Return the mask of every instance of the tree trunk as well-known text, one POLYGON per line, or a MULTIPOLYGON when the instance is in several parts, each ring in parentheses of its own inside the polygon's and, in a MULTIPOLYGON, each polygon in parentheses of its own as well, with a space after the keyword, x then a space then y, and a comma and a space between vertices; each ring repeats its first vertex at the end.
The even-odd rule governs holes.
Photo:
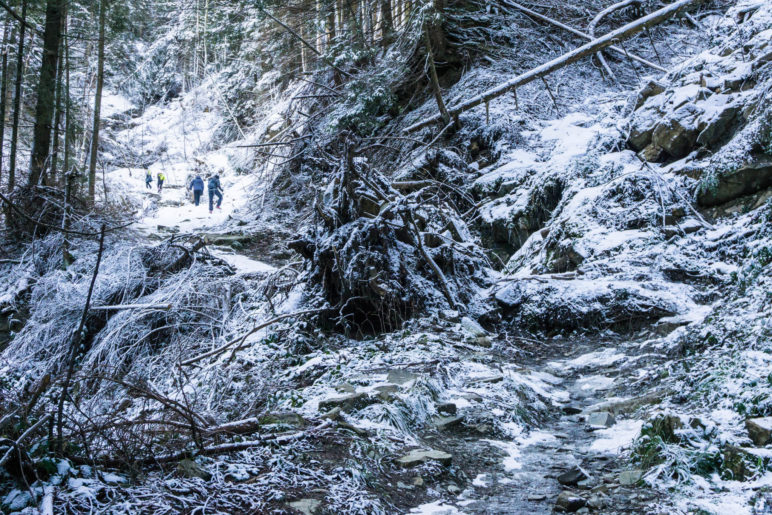
POLYGON ((93 127, 89 163, 88 186, 88 195, 89 201, 93 204, 95 197, 95 192, 96 172, 99 138, 102 93, 104 80, 104 56, 105 38, 106 0, 100 0, 99 21, 98 62, 96 91, 94 105, 93 127))
POLYGON ((393 22, 391 0, 381 0, 380 5, 380 22, 381 36, 384 45, 388 45, 390 41, 394 28, 393 22))
POLYGON ((64 4, 64 0, 48 0, 46 8, 46 18, 43 39, 43 52, 37 92, 37 101, 32 150, 30 162, 30 172, 29 181, 30 185, 37 185, 44 177, 48 162, 51 143, 52 121, 54 116, 57 67, 59 56, 59 51, 64 4))
POLYGON ((332 45, 336 35, 336 24, 335 3, 333 2, 329 5, 329 9, 327 15, 326 28, 327 36, 326 40, 327 48, 330 48, 332 45))
POLYGON ((8 68, 7 64, 8 52, 8 46, 11 40, 10 33, 13 29, 9 19, 5 25, 2 47, 2 77, 0 81, 0 178, 2 177, 3 167, 4 143, 4 135, 5 131, 7 98, 8 68))
POLYGON ((427 49, 427 59, 429 68, 430 80, 433 92, 444 124, 448 125, 451 120, 450 114, 448 112, 441 93, 438 76, 436 70, 432 48, 431 40, 428 28, 424 33, 425 37, 425 42, 427 49))
POLYGON ((24 65, 24 44, 26 28, 26 24, 27 0, 22 0, 22 12, 21 16, 23 21, 20 25, 17 55, 14 103, 14 108, 12 126, 12 136, 11 140, 8 191, 12 191, 15 185, 16 159, 18 140, 21 102, 24 65))
POLYGON ((64 157, 62 166, 65 188, 65 204, 62 223, 63 230, 62 255, 62 266, 65 271, 72 262, 72 257, 69 251, 69 236, 68 232, 70 225, 69 211, 72 199, 72 191, 73 173, 70 169, 71 135, 70 126, 71 119, 70 100, 70 71, 69 50, 68 29, 65 11, 65 22, 63 27, 64 35, 64 62, 65 84, 65 117, 64 140, 64 157))
MULTIPOLYGON (((60 43, 57 68, 55 114, 53 128, 53 136, 49 182, 50 184, 54 184, 57 179, 57 173, 59 150, 60 130, 62 115, 62 96, 63 92, 64 56, 60 43)), ((66 23, 67 9, 65 5, 62 17, 61 33, 64 34, 64 27, 66 23)))
POLYGON ((68 35, 68 26, 66 22, 66 14, 65 12, 64 35, 64 60, 65 82, 65 109, 64 146, 64 152, 62 168, 65 175, 65 183, 66 185, 70 174, 71 136, 71 119, 70 76, 69 44, 68 35))

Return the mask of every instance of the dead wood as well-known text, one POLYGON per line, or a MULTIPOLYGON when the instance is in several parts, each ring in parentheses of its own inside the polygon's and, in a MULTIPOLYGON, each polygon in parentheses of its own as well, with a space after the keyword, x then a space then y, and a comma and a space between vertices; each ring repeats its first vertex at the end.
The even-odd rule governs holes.
MULTIPOLYGON (((622 1, 612 5, 598 13, 591 21, 588 27, 588 32, 590 37, 595 38, 595 30, 598 24, 604 17, 617 10, 619 10, 631 5, 640 4, 640 0, 622 0, 622 1)), ((615 75, 609 66, 602 54, 602 52, 598 52, 596 56, 601 64, 604 68, 609 76, 617 83, 619 83, 615 75)))
MULTIPOLYGON (((657 25, 670 18, 683 9, 700 3, 704 0, 680 0, 668 6, 640 19, 626 25, 567 53, 540 66, 536 67, 449 109, 449 115, 453 117, 507 93, 523 85, 540 78, 577 61, 611 46, 615 43, 628 39, 650 27, 657 25)), ((442 115, 436 115, 415 123, 403 130, 408 133, 442 121, 442 115)))
POLYGON ((95 306, 91 307, 91 311, 113 311, 137 309, 144 309, 169 310, 173 308, 173 304, 169 303, 167 304, 125 304, 121 305, 99 306, 95 306))
POLYGON ((280 315, 272 319, 257 325, 246 333, 211 351, 189 359, 179 364, 182 366, 188 366, 210 357, 220 355, 235 345, 241 346, 247 338, 256 332, 275 323, 285 319, 310 314, 319 313, 327 309, 312 309, 280 315))
MULTIPOLYGON (((333 422, 328 420, 310 429, 290 434, 262 436, 251 440, 209 446, 196 450, 184 450, 179 452, 133 460, 131 465, 147 465, 171 463, 195 456, 211 456, 227 454, 265 445, 285 445, 295 441, 314 436, 323 430, 331 426, 333 422)), ((117 468, 127 465, 126 460, 113 457, 99 457, 92 459, 88 459, 72 456, 71 460, 77 464, 95 464, 106 467, 117 468)))
MULTIPOLYGON (((512 1, 506 0, 501 1, 506 5, 515 8, 527 14, 532 17, 553 25, 589 41, 593 41, 595 37, 560 22, 512 1)), ((630 54, 630 58, 638 62, 663 73, 668 72, 665 68, 634 54, 630 54)), ((624 50, 614 45, 607 48, 621 56, 625 56, 624 50)))
POLYGON ((6 452, 0 460, 0 467, 2 467, 9 461, 12 456, 14 451, 20 449, 23 443, 39 429, 45 424, 47 423, 50 418, 50 414, 47 414, 39 420, 15 440, 5 440, 11 443, 11 447, 6 452))

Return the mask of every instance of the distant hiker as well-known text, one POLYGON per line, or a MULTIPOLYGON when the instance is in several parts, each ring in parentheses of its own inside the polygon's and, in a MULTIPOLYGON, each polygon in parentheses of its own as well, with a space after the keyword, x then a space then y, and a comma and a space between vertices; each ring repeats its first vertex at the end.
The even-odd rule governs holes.
POLYGON ((215 195, 218 197, 217 208, 221 210, 222 199, 223 201, 222 189, 220 181, 219 175, 215 175, 214 177, 210 178, 208 182, 209 204, 209 211, 211 215, 213 211, 213 203, 215 195))
POLYGON ((161 193, 163 188, 163 184, 166 179, 165 173, 161 172, 160 171, 157 175, 158 191, 159 195, 161 193))
POLYGON ((146 170, 146 175, 145 180, 147 189, 152 189, 152 185, 153 179, 150 170, 146 170))
POLYGON ((193 191, 194 199, 195 206, 199 206, 201 197, 203 193, 204 189, 204 181, 200 176, 196 176, 191 183, 187 189, 193 191))

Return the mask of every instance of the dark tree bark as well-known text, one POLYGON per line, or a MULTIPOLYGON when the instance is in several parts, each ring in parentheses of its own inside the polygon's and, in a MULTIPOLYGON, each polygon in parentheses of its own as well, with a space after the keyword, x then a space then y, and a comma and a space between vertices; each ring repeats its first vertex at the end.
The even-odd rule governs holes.
POLYGON ((51 143, 52 121, 54 116, 57 69, 61 36, 61 30, 65 0, 47 0, 45 26, 43 37, 43 51, 37 91, 37 101, 30 166, 29 185, 39 184, 44 178, 48 162, 51 143))
POLYGON ((94 203, 95 195, 96 172, 101 116, 101 104, 104 79, 105 27, 107 0, 101 0, 99 12, 99 30, 98 51, 97 80, 94 107, 93 126, 90 153, 88 179, 88 194, 90 202, 94 203))
POLYGON ((1 68, 2 77, 0 81, 0 177, 2 177, 3 168, 4 146, 4 138, 6 118, 7 104, 8 64, 8 47, 12 39, 9 33, 13 30, 9 19, 5 24, 2 48, 2 70, 1 68))
POLYGON ((70 166, 71 144, 71 124, 70 71, 68 27, 65 19, 64 28, 64 60, 65 82, 65 114, 64 141, 63 172, 65 175, 65 182, 67 185, 71 174, 70 166))
MULTIPOLYGON (((63 112, 62 108, 62 104, 64 65, 64 53, 60 44, 58 59, 56 78, 56 95, 55 112, 53 128, 53 136, 49 182, 52 184, 56 182, 60 141, 60 130, 63 112)), ((61 33, 63 38, 67 21, 67 9, 65 5, 62 17, 61 33)))
POLYGON ((22 0, 22 21, 20 25, 17 55, 14 106, 11 143, 8 187, 8 191, 12 191, 15 185, 16 159, 18 140, 21 102, 24 65, 24 44, 26 32, 26 22, 27 0, 22 0))
POLYGON ((390 0, 381 0, 380 5, 380 21, 381 35, 384 45, 388 44, 392 36, 393 30, 394 30, 392 12, 392 8, 390 0))

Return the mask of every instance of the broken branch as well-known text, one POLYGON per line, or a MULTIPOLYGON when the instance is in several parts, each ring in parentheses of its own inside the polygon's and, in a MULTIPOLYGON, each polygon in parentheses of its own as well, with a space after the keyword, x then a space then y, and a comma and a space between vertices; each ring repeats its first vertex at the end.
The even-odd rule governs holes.
MULTIPOLYGON (((549 74, 581 59, 611 46, 615 43, 628 39, 649 27, 656 25, 670 18, 686 7, 700 3, 704 0, 680 0, 633 22, 628 24, 570 52, 517 76, 510 80, 486 91, 448 110, 449 114, 453 117, 500 96, 518 87, 549 74)), ((403 130, 408 133, 436 123, 442 120, 442 115, 436 115, 411 125, 403 130)))
POLYGON ((116 311, 120 310, 141 309, 149 309, 170 310, 174 306, 170 303, 167 304, 129 304, 119 305, 101 306, 97 306, 91 307, 91 311, 116 311))
MULTIPOLYGON (((593 41, 595 37, 539 13, 517 3, 506 0, 502 0, 504 4, 520 10, 532 17, 548 23, 567 31, 589 41, 593 41)), ((645 65, 664 73, 666 69, 654 63, 636 55, 631 55, 631 58, 645 65)), ((624 55, 624 51, 618 47, 613 45, 607 48, 620 55, 624 55)))
POLYGON ((218 355, 224 352, 232 346, 237 344, 241 345, 246 339, 248 337, 256 332, 277 322, 289 318, 309 314, 319 313, 327 309, 314 309, 312 310, 307 310, 280 315, 266 322, 257 325, 245 334, 209 352, 200 355, 182 362, 181 365, 186 366, 193 364, 209 357, 218 355))

